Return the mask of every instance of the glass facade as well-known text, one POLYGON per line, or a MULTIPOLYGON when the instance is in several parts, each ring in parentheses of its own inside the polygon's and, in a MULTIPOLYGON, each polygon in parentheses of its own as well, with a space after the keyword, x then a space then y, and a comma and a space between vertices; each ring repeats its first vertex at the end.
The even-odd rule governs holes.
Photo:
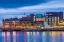
POLYGON ((58 24, 58 17, 52 17, 54 16, 50 17, 51 16, 47 17, 46 15, 45 20, 48 24, 48 25, 53 26, 57 26, 58 24))
POLYGON ((36 21, 44 21, 44 18, 36 18, 36 21))

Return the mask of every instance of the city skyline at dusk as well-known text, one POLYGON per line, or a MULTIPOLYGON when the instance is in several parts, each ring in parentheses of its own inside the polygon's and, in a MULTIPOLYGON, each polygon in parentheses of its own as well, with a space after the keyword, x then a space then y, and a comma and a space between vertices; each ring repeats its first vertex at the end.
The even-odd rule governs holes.
POLYGON ((64 0, 0 0, 0 42, 64 42, 64 0))
POLYGON ((0 3, 0 25, 2 25, 2 19, 7 18, 14 18, 16 15, 19 19, 20 18, 23 16, 26 16, 21 14, 27 13, 26 14, 36 13, 35 14, 37 13, 44 14, 47 12, 52 11, 56 12, 63 11, 64 13, 64 4, 63 6, 64 2, 63 3, 64 0, 8 0, 4 1, 6 0, 1 0, 0 3), (21 15, 19 15, 20 13, 21 15))

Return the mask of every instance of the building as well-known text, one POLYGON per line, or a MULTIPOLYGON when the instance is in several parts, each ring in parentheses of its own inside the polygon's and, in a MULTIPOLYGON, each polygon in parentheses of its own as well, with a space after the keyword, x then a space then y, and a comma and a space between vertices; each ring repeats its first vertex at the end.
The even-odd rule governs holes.
POLYGON ((3 24, 4 28, 18 28, 19 23, 19 19, 17 18, 11 18, 7 19, 3 19, 3 24))
POLYGON ((35 15, 36 19, 34 20, 39 21, 44 21, 43 15, 41 14, 37 14, 35 15))
POLYGON ((63 12, 59 11, 61 12, 46 12, 47 15, 55 15, 59 17, 59 22, 62 22, 63 18, 63 12))
POLYGON ((43 26, 44 18, 42 14, 35 14, 37 15, 33 14, 29 14, 31 15, 27 15, 26 17, 19 18, 19 20, 16 16, 15 18, 3 19, 3 24, 4 28, 38 28, 43 26))
POLYGON ((46 15, 45 20, 51 27, 54 26, 58 26, 58 23, 62 22, 63 18, 63 12, 46 12, 46 15))
POLYGON ((20 23, 20 29, 21 27, 24 28, 29 28, 34 25, 34 14, 31 14, 26 17, 23 17, 19 19, 20 23))
POLYGON ((44 16, 41 14, 36 14, 35 17, 35 23, 34 23, 36 26, 40 28, 41 27, 43 27, 44 23, 44 16))

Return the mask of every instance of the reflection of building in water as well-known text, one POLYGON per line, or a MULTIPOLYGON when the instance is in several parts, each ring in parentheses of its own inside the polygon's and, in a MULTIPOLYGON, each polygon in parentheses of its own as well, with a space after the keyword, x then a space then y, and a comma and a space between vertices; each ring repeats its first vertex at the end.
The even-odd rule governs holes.
POLYGON ((55 32, 57 31, 52 31, 52 36, 57 36, 55 35, 60 36, 61 32, 60 34, 60 31, 55 32))
POLYGON ((2 42, 6 42, 6 33, 4 32, 2 32, 2 39, 3 37, 2 42))
POLYGON ((13 31, 13 42, 16 42, 16 33, 17 32, 13 31))
POLYGON ((30 32, 27 32, 27 42, 30 42, 30 32))
POLYGON ((59 32, 52 31, 52 42, 62 42, 60 41, 61 39, 60 34, 62 34, 58 31, 59 32))
POLYGON ((16 32, 13 32, 13 36, 11 36, 11 32, 2 32, 2 37, 3 37, 3 40, 2 40, 3 42, 16 42, 16 32), (13 38, 10 38, 13 37, 13 38), (13 40, 12 39, 13 39, 13 40), (12 41, 11 41, 12 40, 12 41))
POLYGON ((42 42, 44 42, 46 41, 45 38, 46 40, 45 36, 46 36, 45 32, 42 32, 42 42))
POLYGON ((27 42, 36 42, 36 32, 27 32, 27 42))
POLYGON ((10 42, 10 32, 7 32, 7 42, 10 42))
POLYGON ((27 38, 26 33, 26 32, 24 32, 24 42, 26 42, 26 36, 27 38))
POLYGON ((64 42, 64 32, 61 32, 61 38, 62 38, 61 42, 64 42))
POLYGON ((33 32, 34 37, 36 34, 36 32, 33 32))
POLYGON ((7 32, 7 36, 10 36, 10 32, 7 32))
POLYGON ((36 32, 33 32, 33 40, 32 38, 33 42, 37 42, 36 39, 37 38, 36 35, 37 37, 36 32))
POLYGON ((3 42, 10 42, 10 32, 2 32, 3 42))
POLYGON ((2 36, 5 36, 5 32, 2 32, 2 36))
POLYGON ((40 42, 40 41, 39 37, 42 37, 40 36, 39 35, 39 32, 27 32, 27 42, 40 42))
POLYGON ((36 32, 36 35, 39 35, 39 32, 36 32))
POLYGON ((52 38, 50 34, 52 32, 47 31, 49 32, 45 32, 45 37, 47 41, 45 42, 51 42, 52 39, 50 38, 52 38))

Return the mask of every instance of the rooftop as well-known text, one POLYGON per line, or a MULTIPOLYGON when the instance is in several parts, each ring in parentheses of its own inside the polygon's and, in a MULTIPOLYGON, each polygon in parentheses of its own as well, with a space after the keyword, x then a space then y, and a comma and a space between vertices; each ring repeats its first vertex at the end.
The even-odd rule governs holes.
POLYGON ((11 18, 7 19, 2 19, 5 21, 16 20, 20 20, 17 18, 11 18))

